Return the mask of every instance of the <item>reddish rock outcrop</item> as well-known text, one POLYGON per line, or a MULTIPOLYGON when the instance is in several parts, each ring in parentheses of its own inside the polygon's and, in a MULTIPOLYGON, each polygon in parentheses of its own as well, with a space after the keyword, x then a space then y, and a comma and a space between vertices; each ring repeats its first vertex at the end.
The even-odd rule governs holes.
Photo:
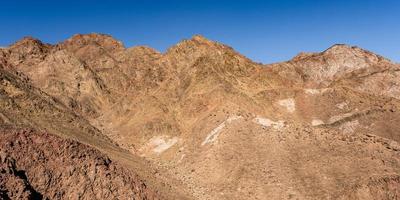
POLYGON ((63 139, 53 135, 30 130, 17 130, 8 129, 0 131, 0 198, 5 199, 158 199, 156 193, 150 191, 140 178, 131 171, 127 170, 98 151, 90 147, 68 139, 63 139))

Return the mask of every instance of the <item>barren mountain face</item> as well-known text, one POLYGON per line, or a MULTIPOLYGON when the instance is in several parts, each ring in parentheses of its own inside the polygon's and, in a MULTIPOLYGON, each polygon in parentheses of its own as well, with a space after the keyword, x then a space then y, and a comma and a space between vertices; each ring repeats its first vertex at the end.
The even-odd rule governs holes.
POLYGON ((227 46, 199 36, 181 42, 162 53, 148 47, 125 48, 122 43, 107 35, 88 34, 74 36, 64 42, 54 45, 45 44, 33 38, 26 38, 0 51, 0 124, 9 127, 35 129, 28 134, 17 130, 11 135, 4 132, 2 138, 22 143, 17 146, 0 146, 12 157, 2 158, 4 180, 0 185, 0 195, 27 198, 37 195, 53 199, 65 198, 102 199, 114 198, 167 199, 400 199, 400 65, 360 48, 336 44, 322 53, 301 53, 289 61, 266 65, 253 62, 227 46), (92 156, 72 162, 64 149, 86 149, 111 158, 107 162, 116 163, 116 168, 108 166, 97 173, 92 156), (62 171, 66 163, 84 174, 62 171), (37 149, 37 140, 48 141, 46 146, 37 149), (77 192, 74 187, 80 184, 88 189, 77 192), (22 170, 26 172, 24 178, 17 174, 22 170), (39 132, 47 132, 58 136, 44 135, 39 132), (31 168, 36 165, 41 166, 39 171, 31 168), (51 176, 50 180, 37 178, 51 176), (52 145, 52 140, 62 144, 52 145), (17 191, 13 184, 23 189, 17 191), (44 161, 40 154, 46 154, 44 161))

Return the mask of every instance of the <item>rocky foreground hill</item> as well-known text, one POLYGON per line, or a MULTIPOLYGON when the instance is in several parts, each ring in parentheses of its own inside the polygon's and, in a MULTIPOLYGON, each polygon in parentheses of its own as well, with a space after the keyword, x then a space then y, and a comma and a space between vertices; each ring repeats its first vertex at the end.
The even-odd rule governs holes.
POLYGON ((106 156, 94 149, 75 141, 62 139, 50 134, 42 133, 31 130, 21 130, 3 129, 0 135, 0 198, 3 199, 157 199, 156 194, 148 190, 145 184, 135 174, 113 162, 106 156))
POLYGON ((125 48, 122 43, 107 35, 97 34, 76 35, 61 43, 52 45, 28 37, 0 50, 0 125, 7 128, 0 134, 1 168, 0 195, 11 197, 45 197, 51 199, 107 199, 111 198, 124 199, 315 199, 400 199, 400 66, 383 57, 357 47, 335 45, 320 53, 301 53, 289 61, 265 65, 253 62, 227 46, 199 36, 181 42, 162 53, 148 47, 125 48))

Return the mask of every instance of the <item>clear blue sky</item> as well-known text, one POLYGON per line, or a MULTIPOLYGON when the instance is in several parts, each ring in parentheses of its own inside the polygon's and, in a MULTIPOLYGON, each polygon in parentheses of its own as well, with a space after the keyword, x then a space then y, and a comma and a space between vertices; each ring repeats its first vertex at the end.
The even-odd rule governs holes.
POLYGON ((53 0, 49 1, 26 1, 10 0, 0 2, 0 46, 6 46, 28 35, 38 38, 47 43, 55 43, 64 40, 77 33, 87 33, 96 32, 110 34, 122 41, 128 47, 136 45, 147 45, 162 51, 184 38, 189 38, 195 34, 200 34, 210 39, 230 45, 238 51, 253 60, 265 63, 277 62, 289 59, 301 51, 321 51, 336 43, 345 43, 362 47, 382 55, 396 62, 400 62, 400 0, 279 0, 273 1, 267 0, 261 1, 241 0, 219 1, 202 0, 196 1, 186 0, 178 1, 174 0, 166 1, 147 0, 137 1, 96 1, 92 0, 72 1, 53 0))

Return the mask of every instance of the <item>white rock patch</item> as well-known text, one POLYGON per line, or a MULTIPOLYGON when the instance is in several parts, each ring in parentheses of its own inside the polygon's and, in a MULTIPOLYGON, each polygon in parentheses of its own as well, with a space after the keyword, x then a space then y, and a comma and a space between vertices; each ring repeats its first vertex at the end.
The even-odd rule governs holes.
POLYGON ((355 130, 359 125, 359 121, 357 120, 353 120, 355 121, 351 121, 344 123, 345 124, 341 125, 340 130, 344 132, 343 133, 347 134, 349 133, 353 133, 355 130))
POLYGON ((321 92, 317 89, 306 89, 304 90, 306 94, 313 95, 318 94, 321 92))
POLYGON ((184 158, 186 155, 187 154, 182 154, 180 158, 177 162, 177 163, 181 163, 184 158))
POLYGON ((316 89, 314 88, 306 88, 308 89, 304 89, 305 93, 311 95, 323 94, 325 92, 329 90, 329 88, 316 89))
POLYGON ((286 108, 288 112, 292 113, 293 112, 296 110, 295 105, 295 100, 292 98, 287 98, 289 99, 285 99, 278 101, 278 103, 279 105, 286 108))
POLYGON ((156 136, 151 139, 147 145, 147 146, 151 148, 153 152, 159 154, 163 152, 171 147, 179 141, 178 137, 174 137, 170 138, 167 136, 156 136))
POLYGON ((342 110, 347 107, 348 104, 345 102, 341 102, 343 103, 336 104, 335 106, 340 109, 342 110))
POLYGON ((283 120, 275 121, 273 121, 267 118, 265 118, 257 117, 253 119, 253 123, 254 122, 262 126, 267 127, 271 127, 275 129, 279 130, 283 128, 284 128, 285 125, 283 120))
POLYGON ((206 145, 204 144, 210 143, 216 140, 218 137, 220 133, 226 125, 227 124, 232 123, 234 121, 243 118, 240 116, 232 116, 230 117, 215 128, 210 132, 202 143, 201 145, 206 145))
POLYGON ((313 125, 311 126, 316 126, 324 124, 324 122, 322 120, 318 119, 313 119, 315 120, 312 120, 311 124, 313 125))

